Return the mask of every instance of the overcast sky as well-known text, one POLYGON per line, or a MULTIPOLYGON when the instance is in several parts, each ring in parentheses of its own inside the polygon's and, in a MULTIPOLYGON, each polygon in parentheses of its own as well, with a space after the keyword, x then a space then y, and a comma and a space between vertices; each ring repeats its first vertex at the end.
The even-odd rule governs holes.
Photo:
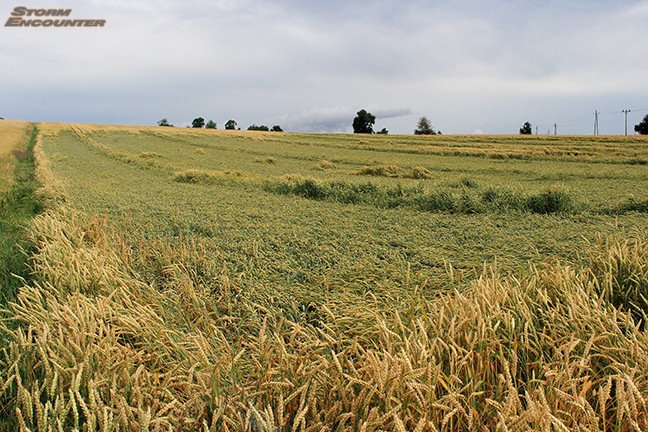
POLYGON ((163 117, 177 126, 186 126, 197 116, 215 120, 221 129, 228 119, 235 119, 243 130, 252 124, 281 125, 286 131, 349 132, 356 112, 363 107, 377 116, 375 130, 386 128, 392 133, 412 134, 421 115, 444 133, 515 133, 528 120, 541 133, 554 132, 554 123, 562 134, 592 134, 595 110, 600 111, 600 134, 624 134, 624 109, 633 110, 628 116, 629 133, 648 112, 648 0, 498 0, 409 1, 383 0, 155 0, 44 0, 28 1, 0 0, 0 117, 44 121, 154 125, 163 117), (16 6, 72 9, 71 19, 98 18, 107 20, 105 28, 11 28, 3 26, 16 6))

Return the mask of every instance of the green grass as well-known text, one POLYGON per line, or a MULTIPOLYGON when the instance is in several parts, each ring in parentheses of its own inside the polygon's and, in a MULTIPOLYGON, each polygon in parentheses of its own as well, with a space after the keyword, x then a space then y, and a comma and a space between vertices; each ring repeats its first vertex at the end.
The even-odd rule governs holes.
POLYGON ((13 298, 17 289, 23 284, 23 280, 29 279, 29 269, 26 263, 29 249, 26 239, 30 221, 41 209, 41 205, 34 193, 39 186, 34 177, 34 159, 32 151, 38 131, 36 127, 32 127, 31 137, 24 150, 17 153, 18 161, 15 168, 15 179, 8 190, 0 195, 0 281, 2 304, 13 298))

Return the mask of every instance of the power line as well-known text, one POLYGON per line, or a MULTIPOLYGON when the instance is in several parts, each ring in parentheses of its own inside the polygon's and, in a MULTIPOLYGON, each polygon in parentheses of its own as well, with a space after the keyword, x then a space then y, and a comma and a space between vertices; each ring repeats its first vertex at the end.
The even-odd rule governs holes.
POLYGON ((620 113, 617 111, 612 111, 608 112, 599 112, 599 115, 617 115, 620 113))
MULTIPOLYGON (((648 112, 648 108, 642 108, 640 109, 629 109, 618 111, 610 111, 602 112, 598 110, 594 110, 594 135, 599 135, 600 131, 599 124, 600 124, 601 116, 607 116, 624 114, 626 126, 625 129, 625 133, 627 136, 627 113, 637 113, 648 112)), ((565 121, 560 121, 553 123, 554 135, 557 135, 557 130, 559 126, 563 128, 575 125, 587 121, 587 118, 591 118, 591 113, 577 117, 566 118, 565 121)), ((550 126, 544 125, 539 125, 542 129, 550 126)))
POLYGON ((627 137, 627 115, 632 111, 631 110, 627 110, 622 110, 623 115, 624 113, 625 119, 625 124, 624 133, 627 137))
POLYGON ((567 120, 564 122, 558 122, 557 124, 561 126, 570 126, 579 123, 581 123, 589 118, 590 114, 586 114, 586 115, 581 116, 572 120, 567 120))

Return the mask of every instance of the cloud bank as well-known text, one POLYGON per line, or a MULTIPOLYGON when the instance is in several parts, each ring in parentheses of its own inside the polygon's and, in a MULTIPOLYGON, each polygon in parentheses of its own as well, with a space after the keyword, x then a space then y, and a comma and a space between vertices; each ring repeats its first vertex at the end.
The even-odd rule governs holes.
MULTIPOLYGON (((217 1, 77 0, 51 6, 73 8, 75 16, 107 19, 105 29, 1 29, 0 59, 3 94, 0 100, 0 117, 41 120, 139 124, 155 124, 162 116, 179 125, 200 116, 222 123, 233 117, 240 125, 280 123, 287 131, 348 132, 357 110, 364 108, 376 115, 378 129, 385 127, 392 133, 412 133, 418 117, 425 115, 445 133, 472 133, 476 128, 487 133, 515 133, 526 120, 543 128, 557 124, 561 133, 590 133, 594 109, 609 113, 632 108, 629 122, 639 122, 648 107, 648 54, 646 22, 648 2, 631 0, 578 2, 551 0, 541 3, 528 1, 400 2, 394 0, 307 2, 300 0, 223 0, 217 1)), ((618 133, 623 127, 615 113, 601 117, 601 133, 618 133)), ((0 18, 6 19, 14 6, 0 7, 0 18)))

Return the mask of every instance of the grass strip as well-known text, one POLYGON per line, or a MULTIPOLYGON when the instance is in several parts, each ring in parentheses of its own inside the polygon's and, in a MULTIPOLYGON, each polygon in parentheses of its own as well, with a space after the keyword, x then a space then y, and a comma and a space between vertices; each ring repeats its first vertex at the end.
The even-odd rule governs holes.
POLYGON ((27 226, 32 217, 39 213, 42 207, 34 192, 40 186, 34 176, 35 163, 33 154, 33 150, 38 132, 37 126, 33 125, 30 139, 25 150, 14 153, 19 160, 14 173, 15 180, 11 189, 0 195, 0 301, 4 304, 13 299, 18 288, 29 275, 29 269, 26 261, 27 257, 23 250, 26 246, 27 226))

